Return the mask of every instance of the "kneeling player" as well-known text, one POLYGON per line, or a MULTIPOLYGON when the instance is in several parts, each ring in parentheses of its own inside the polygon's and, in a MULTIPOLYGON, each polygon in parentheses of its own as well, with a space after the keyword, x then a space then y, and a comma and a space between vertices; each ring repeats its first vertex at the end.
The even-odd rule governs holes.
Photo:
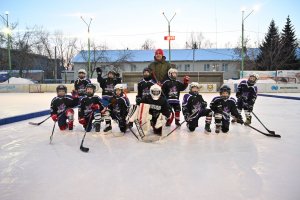
POLYGON ((100 132, 100 128, 101 112, 104 109, 101 103, 101 100, 99 96, 95 95, 94 94, 96 89, 95 85, 91 84, 87 84, 86 89, 86 96, 82 98, 79 105, 78 114, 79 123, 83 125, 83 126, 87 132, 90 132, 92 128, 92 122, 94 118, 94 124, 95 130, 96 132, 100 132))
MULTIPOLYGON (((128 111, 130 106, 130 103, 128 99, 123 92, 123 85, 121 84, 117 84, 114 88, 114 94, 112 98, 110 99, 110 103, 108 106, 111 112, 111 117, 118 122, 119 126, 121 132, 125 133, 126 131, 126 116, 128 115, 128 111)), ((110 129, 111 131, 111 126, 110 129)))
POLYGON ((68 128, 71 130, 73 129, 74 114, 74 110, 72 108, 76 106, 78 103, 78 96, 74 96, 66 95, 67 93, 67 87, 63 85, 58 85, 56 89, 57 95, 51 102, 51 117, 54 121, 58 121, 58 123, 60 130, 64 130, 68 128))
POLYGON ((170 114, 169 106, 166 99, 165 98, 161 96, 161 87, 156 84, 150 87, 150 95, 147 95, 143 97, 140 103, 150 104, 149 114, 153 116, 150 122, 155 134, 162 135, 162 126, 166 123, 166 119, 169 119, 171 112, 170 114))
POLYGON ((188 126, 189 130, 193 132, 198 125, 198 121, 200 117, 205 116, 206 116, 205 125, 205 132, 207 133, 211 132, 210 126, 212 117, 212 112, 211 110, 206 108, 207 106, 207 102, 201 97, 203 96, 199 94, 200 85, 196 82, 192 82, 189 87, 189 93, 184 95, 182 105, 183 110, 183 114, 187 123, 187 128, 188 126))
POLYGON ((242 118, 242 117, 237 110, 236 104, 236 100, 234 98, 230 97, 231 90, 227 85, 223 85, 220 89, 220 96, 215 97, 210 104, 210 108, 214 113, 216 128, 214 132, 219 133, 221 128, 222 128, 222 132, 226 133, 229 131, 230 119, 230 115, 232 115, 237 118, 237 123, 243 124, 244 122, 242 118))

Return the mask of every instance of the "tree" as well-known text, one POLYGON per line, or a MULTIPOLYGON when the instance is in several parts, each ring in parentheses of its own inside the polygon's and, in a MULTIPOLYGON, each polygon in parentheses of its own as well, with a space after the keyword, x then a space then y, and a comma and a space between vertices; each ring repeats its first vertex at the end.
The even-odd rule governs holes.
POLYGON ((188 49, 198 49, 202 48, 203 40, 204 42, 204 37, 202 33, 201 32, 197 34, 193 32, 191 32, 190 36, 187 40, 185 44, 185 48, 188 49))
POLYGON ((282 48, 281 47, 281 51, 280 56, 282 61, 281 65, 290 68, 292 65, 297 63, 297 59, 296 52, 298 45, 297 39, 296 37, 294 28, 292 24, 291 23, 290 17, 288 15, 286 23, 282 31, 280 43, 282 48))
POLYGON ((280 53, 281 49, 280 42, 280 36, 278 32, 278 27, 276 27, 274 20, 272 20, 268 29, 268 33, 267 33, 263 42, 260 46, 259 49, 259 54, 257 58, 258 68, 264 70, 273 70, 280 66, 280 53))
POLYGON ((150 39, 146 39, 144 43, 142 44, 141 49, 144 50, 151 50, 155 49, 154 42, 150 39))
MULTIPOLYGON (((250 43, 250 39, 251 38, 248 37, 244 38, 244 62, 245 66, 244 69, 247 70, 255 70, 256 68, 256 59, 257 53, 256 49, 252 48, 251 47, 250 43)), ((234 48, 234 52, 237 57, 236 56, 238 62, 239 61, 241 60, 242 44, 241 42, 242 40, 240 36, 239 42, 238 42, 236 47, 234 48)))

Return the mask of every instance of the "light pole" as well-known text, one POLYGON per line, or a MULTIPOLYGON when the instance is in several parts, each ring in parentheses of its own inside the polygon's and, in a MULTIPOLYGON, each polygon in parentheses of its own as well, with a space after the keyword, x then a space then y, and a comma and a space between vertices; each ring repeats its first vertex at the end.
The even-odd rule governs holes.
MULTIPOLYGON (((5 12, 6 18, 6 19, 1 15, 0 15, 2 19, 6 22, 6 29, 5 31, 7 35, 7 42, 8 56, 9 72, 9 76, 10 78, 11 70, 11 61, 10 46, 10 31, 9 27, 8 16, 9 12, 7 11, 5 12)), ((9 80, 8 78, 8 82, 9 84, 9 80)))
POLYGON ((89 22, 88 24, 85 20, 84 20, 82 16, 81 17, 81 18, 86 25, 87 25, 88 29, 88 78, 91 78, 90 75, 91 75, 91 71, 90 58, 90 27, 92 20, 92 19, 91 17, 89 22))
POLYGON ((241 78, 243 78, 244 68, 244 57, 245 57, 244 53, 245 55, 244 50, 244 22, 249 15, 250 15, 254 12, 254 8, 245 18, 244 16, 244 12, 246 11, 242 10, 242 48, 241 55, 242 59, 241 68, 242 71, 241 78))
POLYGON ((175 17, 176 13, 176 11, 174 14, 172 18, 171 19, 171 20, 168 19, 164 13, 163 11, 162 15, 163 14, 168 23, 168 34, 169 38, 168 36, 169 46, 169 61, 171 65, 171 47, 170 32, 170 24, 174 17, 175 17))

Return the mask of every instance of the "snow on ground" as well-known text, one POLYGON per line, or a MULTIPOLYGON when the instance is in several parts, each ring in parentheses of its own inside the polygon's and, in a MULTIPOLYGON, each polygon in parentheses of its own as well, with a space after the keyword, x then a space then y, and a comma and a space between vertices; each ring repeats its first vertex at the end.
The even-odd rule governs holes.
MULTIPOLYGON (((300 193, 298 187, 300 183, 300 138, 298 128, 300 109, 300 101, 263 97, 259 97, 254 111, 265 124, 270 129, 281 135, 282 139, 269 138, 246 127, 237 124, 231 125, 229 134, 203 134, 203 127, 204 119, 200 120, 200 126, 195 133, 189 133, 185 125, 164 140, 153 144, 139 142, 129 133, 122 137, 92 133, 88 133, 84 146, 91 148, 89 153, 84 153, 79 150, 80 143, 84 132, 81 126, 77 122, 73 132, 55 130, 53 144, 49 145, 49 138, 54 123, 50 120, 39 126, 32 126, 25 121, 0 127, 0 200, 15 199, 48 200, 73 199, 107 199, 111 200, 160 199, 166 200, 217 199, 267 199, 277 200, 288 199, 300 199, 300 193)), ((50 101, 54 94, 52 92, 49 97, 37 98, 39 94, 28 94, 21 99, 31 98, 34 102, 17 108, 4 107, 9 112, 16 113, 15 109, 21 110, 30 108, 34 110, 38 104, 46 110, 49 106, 50 101)), ((204 99, 209 102, 215 94, 204 94, 204 99)), ((46 118, 45 116, 29 120, 38 122, 46 118)), ((253 126, 263 129, 254 118, 253 126)), ((128 95, 131 100, 137 95, 133 93, 128 95)), ((114 122, 113 132, 119 131, 114 122)), ((11 98, 18 99, 20 94, 15 94, 11 98)), ((164 128, 164 132, 170 131, 174 125, 169 128, 164 128)))
POLYGON ((7 81, 0 83, 1 84, 30 84, 34 84, 34 82, 28 79, 22 78, 12 77, 10 78, 9 79, 9 83, 8 83, 8 81, 7 81))

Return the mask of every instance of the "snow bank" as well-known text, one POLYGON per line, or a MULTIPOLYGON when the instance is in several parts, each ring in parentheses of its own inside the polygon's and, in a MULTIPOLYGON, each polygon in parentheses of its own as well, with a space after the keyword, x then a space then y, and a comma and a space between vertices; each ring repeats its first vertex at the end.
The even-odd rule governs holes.
POLYGON ((28 79, 21 78, 11 77, 9 80, 9 83, 8 82, 8 81, 7 81, 0 83, 0 84, 35 84, 34 82, 28 79))

